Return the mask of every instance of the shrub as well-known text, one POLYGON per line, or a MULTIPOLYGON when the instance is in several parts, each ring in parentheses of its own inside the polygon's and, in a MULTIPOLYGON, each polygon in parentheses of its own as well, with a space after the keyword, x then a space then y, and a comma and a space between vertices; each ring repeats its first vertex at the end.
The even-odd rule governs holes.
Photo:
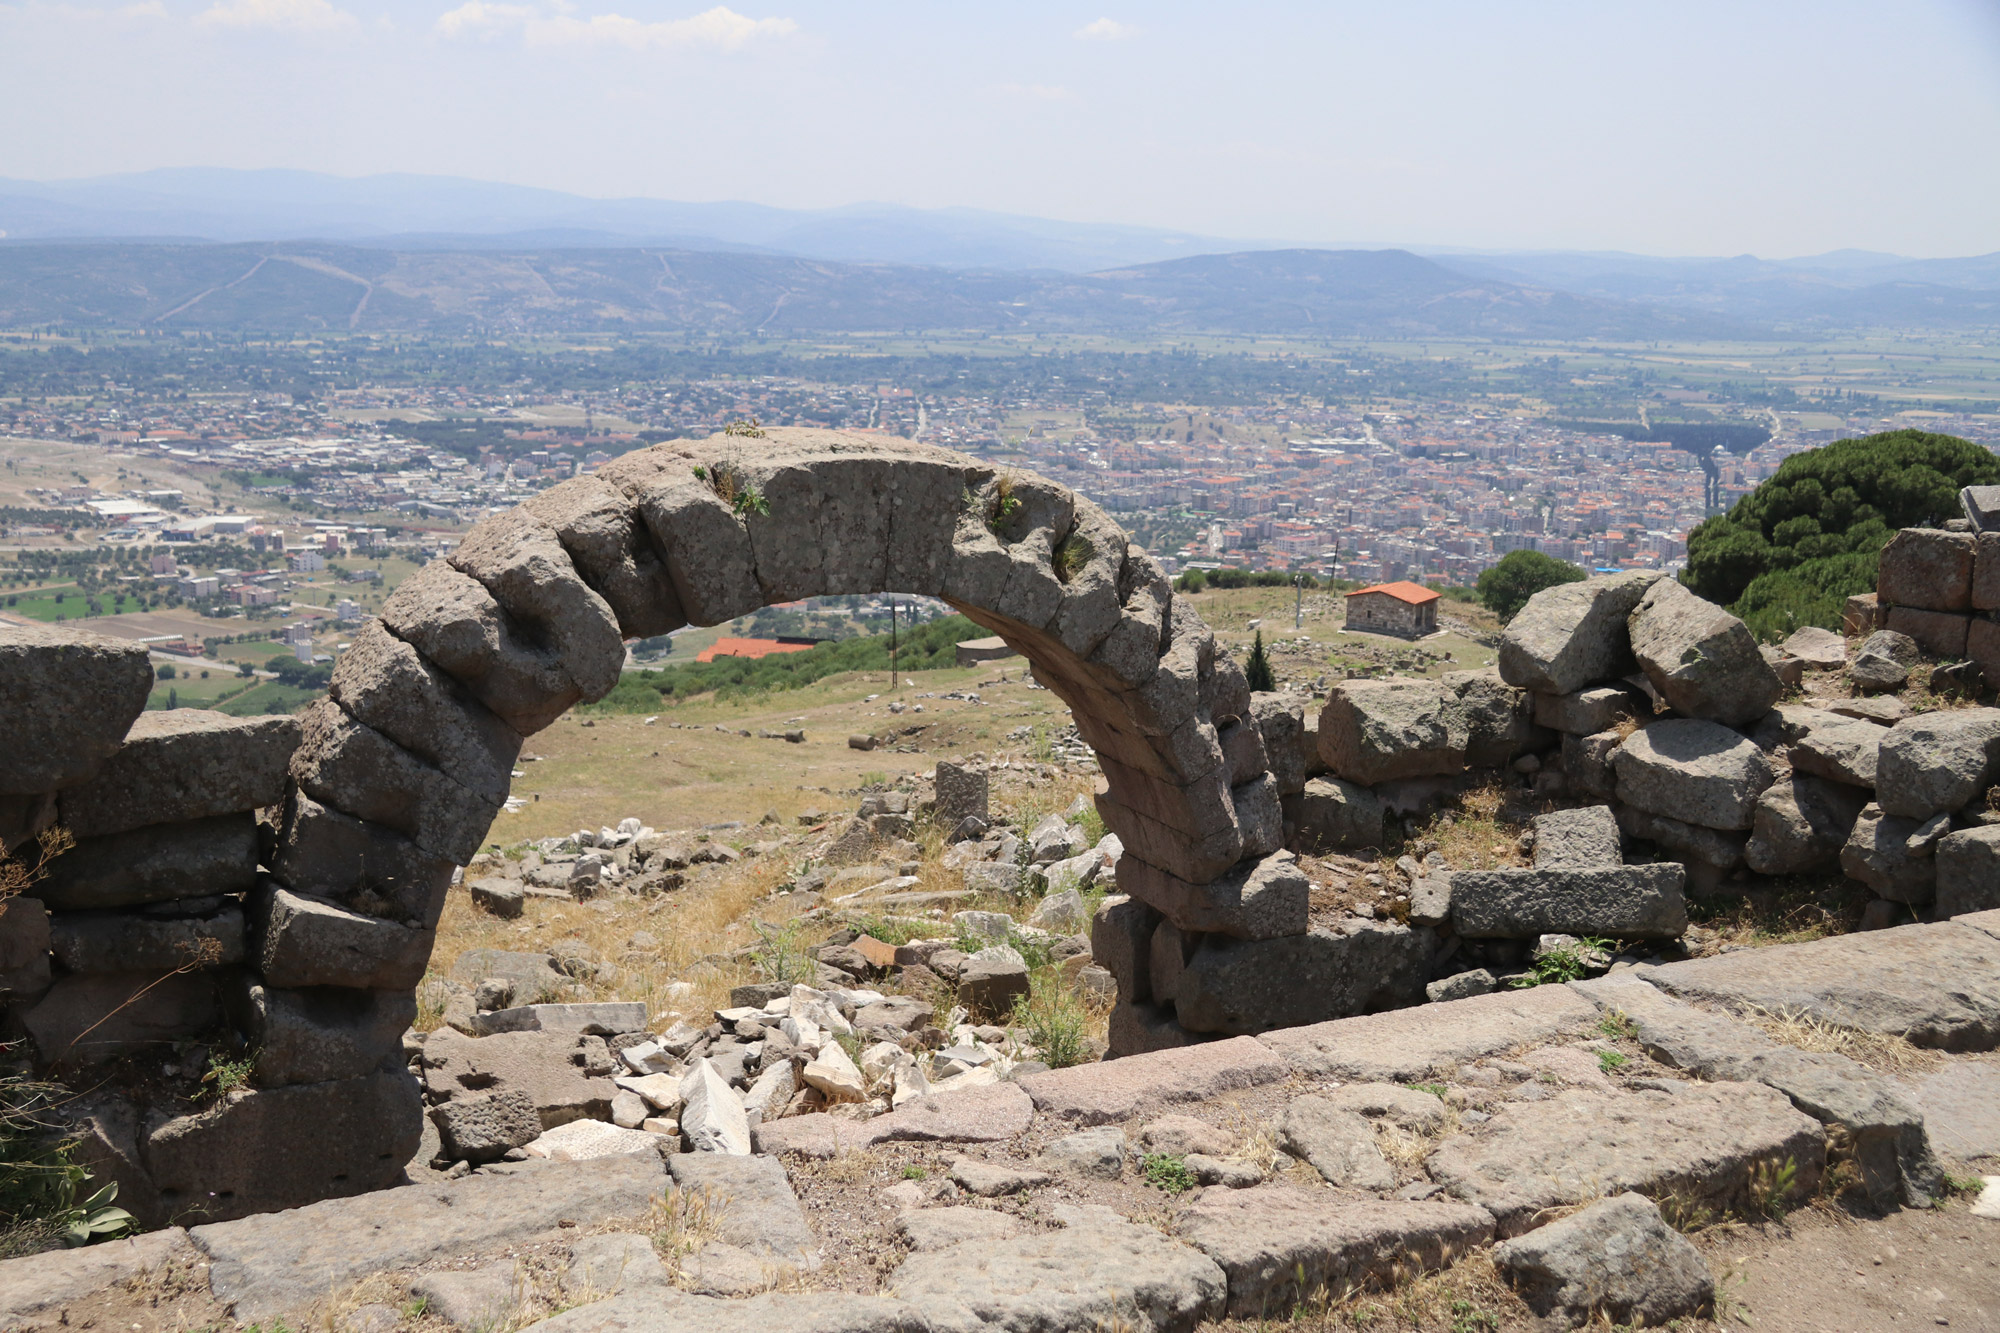
POLYGON ((1583 580, 1587 574, 1580 567, 1533 550, 1522 549, 1508 553, 1492 567, 1481 573, 1477 581, 1476 594, 1480 602, 1504 621, 1511 620, 1534 594, 1549 587, 1583 580))
POLYGON ((1805 625, 1838 628, 1845 597, 1874 589, 1880 550, 1899 528, 1936 523, 1959 513, 1958 492, 1963 486, 2000 483, 2000 460, 1982 446, 1953 436, 1912 430, 1898 430, 1836 443, 1787 458, 1773 475, 1724 514, 1706 520, 1689 535, 1688 564, 1681 581, 1700 596, 1731 608, 1765 639, 1805 625))

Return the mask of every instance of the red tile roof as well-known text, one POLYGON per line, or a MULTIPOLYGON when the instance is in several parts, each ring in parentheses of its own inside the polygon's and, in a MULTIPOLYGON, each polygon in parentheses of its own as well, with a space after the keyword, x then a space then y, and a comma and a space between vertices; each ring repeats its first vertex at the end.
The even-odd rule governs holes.
POLYGON ((717 640, 715 644, 697 654, 696 661, 700 663, 710 662, 719 657, 741 657, 755 659, 770 655, 807 651, 816 644, 784 642, 778 640, 724 637, 717 640))
POLYGON ((1359 589, 1347 594, 1348 598, 1373 593, 1382 593, 1413 605, 1420 605, 1440 598, 1440 594, 1426 587, 1407 581, 1397 581, 1359 589))

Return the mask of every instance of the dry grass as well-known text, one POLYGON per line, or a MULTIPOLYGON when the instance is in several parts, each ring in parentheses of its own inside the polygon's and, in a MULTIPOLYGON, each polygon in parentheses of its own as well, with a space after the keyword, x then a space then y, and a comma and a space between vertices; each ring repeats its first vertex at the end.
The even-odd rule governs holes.
MULTIPOLYGON (((1313 1292, 1290 1313, 1275 1315, 1291 1328, 1330 1333, 1507 1333, 1536 1327, 1532 1313, 1504 1282, 1485 1251, 1474 1251, 1438 1271, 1422 1272, 1416 1263, 1399 1267, 1390 1287, 1380 1290, 1349 1287, 1338 1291, 1322 1288, 1313 1292)), ((1231 1333, 1268 1333, 1272 1319, 1231 1319, 1211 1327, 1231 1333)))
MULTIPOLYGON (((1512 868, 1526 864, 1518 841, 1529 825, 1519 817, 1523 812, 1508 805, 1517 793, 1501 782, 1464 792, 1455 809, 1440 813, 1424 825, 1417 838, 1435 843, 1440 856, 1455 870, 1512 868)), ((1385 858, 1384 873, 1393 868, 1393 856, 1385 858)))
POLYGON ((1690 902, 1690 917, 1713 934, 1713 943, 1755 947, 1804 942, 1855 931, 1871 894, 1865 887, 1838 874, 1814 876, 1789 876, 1775 880, 1770 888, 1741 897, 1695 899, 1690 902))
POLYGON ((1808 1013, 1790 1009, 1775 1010, 1752 1006, 1744 1016, 1747 1021, 1777 1040, 1801 1050, 1841 1055, 1882 1073, 1909 1074, 1929 1072, 1941 1068, 1945 1062, 1941 1054, 1917 1046, 1901 1035, 1877 1033, 1833 1024, 1808 1013))
MULTIPOLYGON (((791 869, 784 860, 759 858, 700 877, 678 892, 653 899, 617 898, 586 903, 530 898, 521 919, 509 922, 475 909, 463 887, 452 890, 440 921, 434 955, 446 968, 462 951, 479 948, 522 950, 545 948, 559 940, 578 940, 616 969, 613 979, 578 981, 579 999, 644 1001, 653 1015, 726 1006, 729 988, 753 978, 749 959, 718 958, 757 943, 750 921, 784 922, 804 907, 804 899, 769 898, 791 869), (678 980, 692 984, 693 995, 674 999, 666 988, 678 980), (645 950, 632 948, 631 937, 642 929, 657 941, 645 950)), ((434 1029, 443 1017, 433 997, 419 1010, 419 1031, 434 1029)))
POLYGON ((720 1202, 705 1189, 675 1189, 655 1204, 645 1229, 670 1276, 677 1285, 689 1285, 689 1280, 684 1271, 684 1261, 719 1236, 720 1202))

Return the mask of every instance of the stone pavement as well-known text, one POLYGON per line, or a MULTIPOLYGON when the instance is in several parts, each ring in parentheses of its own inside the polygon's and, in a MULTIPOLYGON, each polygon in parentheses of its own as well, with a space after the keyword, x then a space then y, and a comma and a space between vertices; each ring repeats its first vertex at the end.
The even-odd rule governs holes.
MULTIPOLYGON (((815 1114, 759 1127, 759 1155, 627 1153, 574 1162, 493 1163, 462 1176, 101 1246, 0 1263, 0 1328, 57 1326, 72 1307, 117 1299, 172 1263, 205 1274, 205 1293, 247 1323, 348 1309, 361 1285, 437 1295, 429 1318, 507 1319, 551 1333, 678 1333, 678 1329, 887 1333, 1127 1327, 1137 1333, 1183 1333, 1213 1318, 1278 1318, 1315 1290, 1391 1285, 1509 1237, 1532 1236, 1591 1201, 1619 1196, 1604 1225, 1570 1225, 1514 1256, 1523 1293, 1547 1305, 1560 1273, 1563 1292, 1657 1313, 1709 1290, 1680 1249, 1656 1286, 1632 1263, 1672 1241, 1661 1225, 1774 1212, 1830 1190, 1861 1217, 1940 1202, 1957 1228, 2000 1228, 1967 1212, 1946 1179, 2000 1173, 1999 920, 1986 915, 1618 973, 1596 981, 1493 994, 1053 1071, 926 1099, 870 1121, 815 1114), (1911 1040, 1939 1051, 1923 1073, 1897 1075, 1783 1043, 1753 1021, 1762 1006, 1884 1032, 1905 1021, 1911 1040), (1287 1121, 1286 1107, 1310 1096, 1313 1115, 1287 1121)), ((172 1323, 172 1299, 116 1314, 139 1330, 172 1323)), ((394 1305, 374 1304, 376 1324, 339 1323, 341 1333, 399 1326, 394 1305)))

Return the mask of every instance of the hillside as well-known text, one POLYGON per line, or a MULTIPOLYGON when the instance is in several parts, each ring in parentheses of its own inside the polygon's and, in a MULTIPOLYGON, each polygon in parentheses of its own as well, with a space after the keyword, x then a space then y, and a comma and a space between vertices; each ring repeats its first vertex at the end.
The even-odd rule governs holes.
POLYGON ((659 249, 393 250, 311 243, 221 245, 65 242, 0 244, 0 327, 137 327, 274 332, 360 331, 531 333, 618 330, 777 335, 885 330, 1288 333, 1604 337, 1704 336, 1724 330, 1715 320, 1465 276, 1408 252, 1291 250, 1193 257, 1084 275, 821 262, 755 254, 659 249))

